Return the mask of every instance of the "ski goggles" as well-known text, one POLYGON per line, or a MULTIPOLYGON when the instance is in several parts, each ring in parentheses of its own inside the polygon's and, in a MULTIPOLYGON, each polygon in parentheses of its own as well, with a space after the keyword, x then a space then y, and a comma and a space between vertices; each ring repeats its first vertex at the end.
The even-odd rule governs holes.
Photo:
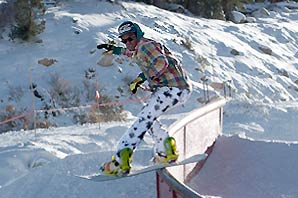
POLYGON ((129 37, 125 39, 121 39, 121 42, 125 44, 128 42, 130 42, 134 40, 134 38, 129 37))

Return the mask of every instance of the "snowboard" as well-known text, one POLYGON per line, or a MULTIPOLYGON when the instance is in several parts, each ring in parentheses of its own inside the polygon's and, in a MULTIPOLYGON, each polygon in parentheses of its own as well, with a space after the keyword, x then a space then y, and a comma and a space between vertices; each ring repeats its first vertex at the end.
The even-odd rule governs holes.
POLYGON ((169 164, 155 164, 143 167, 139 169, 136 169, 132 168, 129 174, 121 176, 114 176, 106 175, 103 173, 97 173, 89 175, 74 175, 77 177, 88 180, 96 182, 101 182, 106 181, 115 180, 123 178, 126 178, 142 174, 147 173, 152 171, 156 171, 164 168, 178 166, 187 164, 191 163, 195 163, 205 159, 207 156, 207 154, 198 154, 193 156, 192 156, 181 161, 169 164))

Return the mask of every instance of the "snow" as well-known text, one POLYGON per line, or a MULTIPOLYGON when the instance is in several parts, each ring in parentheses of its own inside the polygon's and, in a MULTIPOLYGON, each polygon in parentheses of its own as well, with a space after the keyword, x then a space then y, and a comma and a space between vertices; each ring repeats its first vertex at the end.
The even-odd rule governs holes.
POLYGON ((233 19, 234 22, 237 23, 242 23, 246 21, 246 16, 240 12, 236 11, 232 11, 233 19))
POLYGON ((259 141, 251 140, 234 136, 232 137, 222 137, 218 140, 213 152, 210 156, 201 172, 190 182, 190 186, 196 189, 203 194, 216 195, 220 197, 224 197, 235 198, 240 197, 244 198, 255 197, 269 198, 274 197, 297 197, 298 191, 297 187, 298 183, 298 172, 295 168, 298 164, 298 158, 296 154, 298 150, 298 144, 290 144, 259 141))
MULTIPOLYGON (((125 20, 132 20, 140 24, 147 37, 156 39, 168 46, 181 61, 196 85, 193 95, 185 105, 162 117, 162 121, 168 125, 181 117, 187 112, 202 105, 198 102, 204 98, 203 85, 200 79, 205 78, 208 84, 222 83, 231 85, 231 99, 225 107, 223 134, 219 139, 214 151, 194 183, 199 186, 200 194, 217 197, 298 197, 296 186, 298 174, 294 167, 298 162, 296 157, 298 137, 297 132, 298 100, 298 59, 298 16, 297 3, 291 2, 274 4, 269 10, 270 16, 257 16, 255 23, 236 24, 229 22, 192 17, 166 11, 140 3, 124 2, 117 4, 93 0, 87 1, 62 1, 55 7, 49 6, 46 15, 46 30, 38 37, 43 43, 35 43, 9 42, 4 32, 0 41, 0 90, 1 110, 8 104, 21 108, 31 109, 32 100, 29 88, 31 77, 44 91, 50 88, 49 80, 51 75, 58 74, 74 86, 83 88, 85 71, 91 67, 96 69, 96 77, 92 81, 98 81, 103 93, 121 101, 133 98, 143 98, 149 94, 141 90, 137 96, 131 96, 126 89, 126 80, 135 77, 140 71, 127 58, 115 57, 120 58, 122 63, 115 61, 111 67, 101 67, 96 64, 102 57, 100 50, 96 50, 96 45, 113 38, 121 46, 117 36, 117 26, 125 20), (51 66, 45 67, 37 63, 43 57, 58 60, 51 66), (24 94, 18 99, 10 96, 12 88, 24 94), (238 50, 238 55, 231 54, 231 50, 238 50), (121 94, 116 90, 120 87, 125 91, 121 94)), ((156 197, 155 186, 155 173, 150 173, 113 182, 96 183, 74 178, 74 174, 87 174, 98 170, 100 163, 109 159, 116 146, 117 141, 134 120, 143 102, 124 103, 124 109, 131 115, 126 122, 113 122, 96 124, 74 125, 69 111, 63 111, 61 116, 51 118, 51 121, 57 124, 59 128, 14 131, 0 134, 0 198, 60 197, 156 197)), ((149 161, 151 152, 151 139, 147 136, 135 155, 135 167, 149 161)), ((224 94, 222 89, 214 90, 209 86, 210 97, 224 94)), ((42 103, 35 98, 35 109, 42 109, 42 103)), ((80 105, 90 105, 83 94, 80 105)), ((262 3, 253 5, 262 8, 262 3)))
MULTIPOLYGON (((91 174, 99 170, 100 162, 109 160, 116 145, 118 138, 131 123, 115 123, 103 124, 99 130, 98 125, 89 125, 81 127, 74 126, 48 130, 37 130, 35 135, 34 131, 22 132, 12 132, 1 135, 1 159, 0 166, 1 182, 0 197, 86 197, 128 197, 132 196, 155 197, 155 173, 148 173, 143 175, 112 182, 96 183, 77 178, 73 175, 82 175, 91 174), (139 188, 135 188, 135 184, 138 184, 139 188), (128 183, 123 185, 123 182, 128 183)), ((147 144, 143 144, 137 152, 134 161, 134 166, 138 166, 143 160, 149 162, 151 157, 151 152, 147 144)))

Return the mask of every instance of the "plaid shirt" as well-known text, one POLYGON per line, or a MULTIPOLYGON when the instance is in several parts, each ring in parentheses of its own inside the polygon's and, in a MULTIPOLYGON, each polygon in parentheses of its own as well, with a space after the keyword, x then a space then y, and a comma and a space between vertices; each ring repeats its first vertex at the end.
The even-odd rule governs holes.
POLYGON ((136 62, 142 71, 143 77, 144 75, 149 84, 150 88, 154 89, 158 87, 164 87, 162 86, 173 87, 191 89, 191 84, 186 73, 179 62, 178 62, 167 48, 159 43, 155 41, 145 38, 141 38, 136 47, 135 51, 130 51, 123 48, 121 50, 121 54, 129 56, 134 58, 136 62))

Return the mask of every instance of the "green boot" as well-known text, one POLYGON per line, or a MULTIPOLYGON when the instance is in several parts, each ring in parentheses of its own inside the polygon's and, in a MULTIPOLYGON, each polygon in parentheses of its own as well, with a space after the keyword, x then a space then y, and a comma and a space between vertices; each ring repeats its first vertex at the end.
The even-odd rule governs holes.
POLYGON ((172 163, 177 161, 175 160, 177 160, 179 155, 178 154, 176 146, 176 142, 174 138, 173 137, 169 137, 164 140, 164 145, 166 153, 166 159, 168 163, 172 163))
POLYGON ((119 153, 120 157, 122 163, 120 165, 120 169, 125 172, 129 173, 129 172, 131 168, 130 164, 132 160, 132 153, 133 153, 132 149, 128 148, 124 148, 126 149, 122 149, 119 153))
POLYGON ((119 151, 119 154, 121 162, 122 163, 119 163, 114 155, 112 157, 112 161, 108 162, 105 163, 101 165, 100 169, 104 174, 114 176, 119 175, 124 175, 129 174, 130 168, 131 168, 130 165, 132 158, 132 153, 133 153, 132 149, 126 148, 119 151))
POLYGON ((173 137, 169 137, 165 139, 163 143, 164 144, 165 152, 166 153, 156 153, 153 159, 153 161, 157 164, 169 164, 173 163, 177 161, 179 155, 178 154, 176 147, 176 142, 174 138, 173 137))

